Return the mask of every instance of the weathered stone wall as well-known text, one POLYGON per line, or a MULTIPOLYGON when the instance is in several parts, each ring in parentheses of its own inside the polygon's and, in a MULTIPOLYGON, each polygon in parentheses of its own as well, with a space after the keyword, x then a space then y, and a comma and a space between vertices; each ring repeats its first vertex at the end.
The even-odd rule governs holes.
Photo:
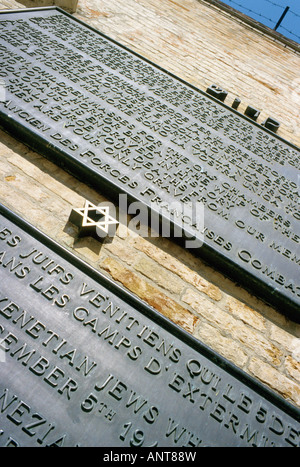
POLYGON ((77 10, 78 0, 19 0, 18 3, 13 0, 12 1, 8 0, 2 0, 0 3, 0 8, 10 9, 15 8, 20 8, 20 4, 25 7, 28 8, 46 7, 51 6, 56 6, 61 8, 65 10, 70 13, 73 13, 77 10))
MULTIPOLYGON (((143 238, 122 226, 112 242, 102 244, 90 238, 76 239, 76 229, 68 221, 72 207, 82 207, 86 198, 95 204, 105 200, 105 193, 96 192, 37 154, 29 150, 21 143, 1 131, 0 136, 0 201, 27 219, 51 237, 143 299, 149 304, 228 359, 296 405, 300 406, 300 327, 277 312, 200 260, 165 238, 143 238)), ((76 16, 178 76, 204 90, 213 82, 229 90, 228 103, 238 96, 242 99, 241 112, 250 104, 262 110, 259 122, 270 115, 282 122, 279 134, 299 146, 299 97, 296 93, 298 84, 299 53, 273 38, 265 35, 203 1, 187 0, 79 0, 76 16)), ((23 8, 24 5, 8 0, 0 0, 0 8, 23 8)))

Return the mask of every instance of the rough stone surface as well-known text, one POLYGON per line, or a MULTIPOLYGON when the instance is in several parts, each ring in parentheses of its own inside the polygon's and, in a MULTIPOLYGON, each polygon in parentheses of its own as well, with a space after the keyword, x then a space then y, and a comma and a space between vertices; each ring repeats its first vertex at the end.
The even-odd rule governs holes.
POLYGON ((0 9, 17 9, 21 8, 21 7, 20 3, 13 0, 1 0, 0 3, 0 9))
POLYGON ((288 378, 279 372, 275 370, 272 366, 258 359, 254 358, 251 362, 249 366, 249 371, 257 378, 269 386, 280 394, 285 398, 296 405, 300 405, 300 388, 298 383, 292 381, 288 378))
POLYGON ((289 375, 290 375, 296 380, 300 383, 300 362, 298 361, 297 361, 290 356, 288 356, 285 361, 285 366, 289 375))
POLYGON ((228 296, 226 299, 225 309, 229 311, 230 313, 256 329, 260 331, 266 331, 266 322, 265 318, 261 316, 258 312, 236 299, 234 297, 228 296))
POLYGON ((52 6, 56 6, 61 8, 65 10, 70 13, 74 13, 75 12, 77 8, 78 0, 19 0, 19 2, 11 2, 7 0, 1 0, 0 7, 1 9, 1 4, 3 3, 8 5, 8 8, 12 8, 11 4, 13 3, 17 3, 18 7, 20 7, 20 3, 26 7, 27 8, 34 8, 52 6))
POLYGON ((197 318, 169 297, 161 292, 141 278, 135 273, 124 267, 117 261, 112 258, 105 258, 101 264, 102 268, 106 271, 117 281, 118 281, 128 289, 164 315, 169 318, 174 322, 182 327, 188 332, 193 333, 195 325, 197 322, 197 318))
POLYGON ((250 355, 254 352, 264 358, 275 366, 280 366, 283 352, 268 339, 245 324, 242 320, 234 318, 233 316, 220 309, 218 305, 211 302, 197 293, 191 290, 187 290, 186 294, 182 298, 183 301, 192 307, 195 312, 214 324, 218 324, 220 328, 223 328, 223 333, 233 339, 245 348, 250 355))
POLYGON ((163 266, 171 271, 180 277, 186 282, 190 284, 213 299, 218 301, 222 298, 222 294, 219 288, 206 280, 194 271, 187 267, 176 258, 166 252, 162 251, 141 237, 137 237, 134 241, 134 247, 143 252, 151 258, 155 260, 160 266, 163 266))
POLYGON ((248 360, 248 356, 241 344, 229 337, 223 335, 217 328, 212 325, 207 323, 199 322, 195 331, 195 336, 203 342, 210 347, 214 348, 218 353, 238 366, 241 367, 245 366, 248 360))

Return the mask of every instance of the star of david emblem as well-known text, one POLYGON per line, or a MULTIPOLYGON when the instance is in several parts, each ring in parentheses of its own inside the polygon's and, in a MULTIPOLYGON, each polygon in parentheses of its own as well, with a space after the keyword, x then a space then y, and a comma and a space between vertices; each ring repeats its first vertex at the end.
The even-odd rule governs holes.
POLYGON ((91 236, 99 240, 103 240, 105 238, 114 236, 118 222, 117 220, 112 217, 109 213, 109 206, 97 206, 90 202, 86 200, 84 208, 79 208, 73 209, 68 220, 79 228, 79 236, 91 236))

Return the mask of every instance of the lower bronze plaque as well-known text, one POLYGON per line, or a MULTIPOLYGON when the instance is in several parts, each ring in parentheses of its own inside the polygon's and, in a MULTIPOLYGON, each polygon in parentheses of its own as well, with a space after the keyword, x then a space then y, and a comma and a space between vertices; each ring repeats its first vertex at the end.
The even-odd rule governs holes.
POLYGON ((128 196, 128 201, 137 201, 177 231, 177 236, 194 237, 197 241, 187 246, 293 319, 299 321, 300 290, 299 269, 300 262, 299 199, 299 149, 249 118, 211 96, 196 89, 58 9, 49 9, 6 12, 0 13, 0 78, 4 84, 0 106, 0 126, 42 154, 71 171, 85 183, 92 184, 114 200, 121 194, 128 196), (204 216, 197 210, 198 206, 203 206, 204 216))
POLYGON ((0 422, 0 446, 80 446, 167 447, 238 446, 299 446, 299 429, 300 411, 246 375, 150 308, 48 238, 4 207, 0 206, 0 422))

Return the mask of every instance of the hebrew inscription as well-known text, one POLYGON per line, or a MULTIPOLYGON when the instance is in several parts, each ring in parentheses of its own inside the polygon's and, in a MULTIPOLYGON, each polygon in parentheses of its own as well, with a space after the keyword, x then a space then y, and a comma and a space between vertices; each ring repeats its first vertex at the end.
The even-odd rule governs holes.
POLYGON ((174 226, 181 225, 187 236, 204 239, 204 244, 195 251, 274 305, 293 319, 299 321, 300 288, 299 169, 299 150, 273 133, 208 95, 192 87, 61 11, 54 9, 0 14, 0 79, 5 82, 5 100, 0 103, 0 125, 55 162, 62 165, 86 182, 94 185, 116 200, 120 193, 127 194, 131 200, 138 200, 165 219, 170 219, 174 226), (199 220, 187 215, 185 209, 197 203, 204 204, 204 228, 199 220))
POLYGON ((254 446, 299 446, 300 440, 299 410, 282 400, 236 369, 155 312, 47 238, 6 209, 0 206, 0 415, 0 446, 98 446, 149 447, 254 446))

